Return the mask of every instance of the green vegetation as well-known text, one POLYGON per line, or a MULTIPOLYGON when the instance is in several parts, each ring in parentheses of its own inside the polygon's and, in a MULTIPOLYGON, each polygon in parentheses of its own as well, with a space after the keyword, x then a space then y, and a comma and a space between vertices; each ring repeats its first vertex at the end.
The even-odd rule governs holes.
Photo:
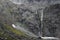
POLYGON ((1 25, 0 26, 4 28, 2 29, 0 29, 0 37, 7 40, 17 40, 18 38, 13 37, 15 38, 11 37, 12 33, 11 36, 8 32, 7 34, 5 30, 9 31, 9 32, 13 33, 17 36, 19 37, 19 36, 27 38, 28 36, 19 30, 14 29, 12 26, 5 24, 1 25))
POLYGON ((22 36, 26 37, 26 35, 22 32, 19 30, 14 29, 13 27, 5 24, 3 25, 7 28, 6 29, 20 36, 22 36))
POLYGON ((15 40, 17 39, 12 38, 9 34, 5 33, 5 31, 4 30, 0 30, 0 35, 1 39, 12 40, 12 39, 15 40))

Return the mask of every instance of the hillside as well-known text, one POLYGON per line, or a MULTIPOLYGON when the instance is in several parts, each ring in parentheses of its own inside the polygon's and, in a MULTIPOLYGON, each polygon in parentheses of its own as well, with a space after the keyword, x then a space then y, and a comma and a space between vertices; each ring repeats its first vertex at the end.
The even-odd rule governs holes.
POLYGON ((0 39, 3 40, 40 40, 39 36, 43 35, 42 36, 52 37, 56 37, 60 38, 60 31, 59 33, 60 27, 60 1, 58 0, 57 1, 55 0, 51 1, 53 0, 44 0, 46 1, 42 0, 26 0, 26 2, 22 4, 18 5, 20 4, 16 4, 11 1, 7 0, 0 0, 0 39), (39 37, 36 38, 32 37, 26 34, 20 30, 18 30, 19 28, 18 26, 17 29, 12 26, 12 24, 19 25, 21 26, 19 27, 25 28, 23 29, 27 30, 32 33, 36 35, 37 36, 39 37))

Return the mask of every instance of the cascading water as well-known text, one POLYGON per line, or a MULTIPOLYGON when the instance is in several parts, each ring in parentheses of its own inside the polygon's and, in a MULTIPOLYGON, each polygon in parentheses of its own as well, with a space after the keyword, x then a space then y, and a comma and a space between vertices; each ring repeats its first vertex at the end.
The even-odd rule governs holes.
POLYGON ((38 36, 34 34, 31 32, 30 32, 24 28, 19 26, 20 25, 14 26, 16 25, 12 24, 13 27, 21 31, 27 35, 31 36, 32 37, 36 37, 37 39, 38 36))
MULTIPOLYGON (((20 30, 26 34, 32 37, 40 37, 45 39, 55 39, 54 37, 45 37, 46 38, 42 37, 42 35, 43 33, 42 33, 42 28, 43 28, 43 10, 44 8, 42 8, 42 10, 41 10, 41 31, 38 32, 39 36, 36 35, 22 27, 20 27, 19 25, 16 26, 13 24, 12 25, 13 27, 17 29, 20 30)), ((16 4, 25 4, 25 3, 28 3, 27 0, 10 0, 12 2, 16 4)), ((58 3, 55 0, 54 3, 51 4, 55 4, 55 3, 58 3)), ((50 5, 51 3, 49 3, 50 5)), ((36 13, 38 14, 37 12, 36 13)), ((40 29, 40 26, 39 29, 40 29)), ((56 39, 58 39, 56 38, 56 39)))

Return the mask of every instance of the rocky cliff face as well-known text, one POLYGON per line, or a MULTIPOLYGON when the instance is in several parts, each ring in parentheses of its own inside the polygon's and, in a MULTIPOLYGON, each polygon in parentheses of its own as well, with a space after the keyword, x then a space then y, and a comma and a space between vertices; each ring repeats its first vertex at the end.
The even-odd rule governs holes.
MULTIPOLYGON (((26 2, 29 2, 24 4, 20 4, 20 5, 16 4, 11 1, 8 0, 2 0, 2 1, 0 1, 0 22, 1 24, 6 24, 11 26, 12 24, 15 24, 18 23, 24 26, 22 26, 29 30, 30 32, 34 33, 35 35, 39 36, 40 34, 39 34, 39 31, 41 33, 41 31, 43 36, 52 36, 52 37, 59 37, 60 38, 60 33, 59 30, 60 30, 59 24, 60 24, 60 11, 59 10, 60 10, 60 4, 59 3, 60 3, 60 1, 59 0, 54 0, 52 1, 52 0, 26 0, 26 2), (41 13, 43 13, 43 19, 41 24, 41 17, 42 16, 41 13), (40 26, 43 24, 43 27, 40 26), (43 11, 41 11, 42 9, 43 11), (42 29, 41 28, 42 28, 42 29)), ((33 40, 33 38, 32 39, 24 38, 24 37, 21 37, 19 36, 19 37, 17 36, 18 37, 17 39, 20 39, 21 38, 21 40, 33 40), (19 37, 20 37, 20 38, 19 37)), ((0 29, 3 29, 1 28, 2 26, 0 25, 1 26, 0 29)), ((12 40, 15 40, 15 39, 12 39, 12 40)), ((4 28, 4 27, 3 27, 4 28)), ((15 37, 15 36, 14 36, 15 37)), ((37 40, 38 40, 38 39, 37 40)))
POLYGON ((59 33, 60 35, 59 29, 60 31, 60 4, 55 4, 57 5, 52 5, 46 8, 45 7, 44 14, 44 22, 43 20, 44 24, 44 31, 45 29, 44 33, 45 31, 44 35, 46 36, 49 36, 60 37, 59 33), (48 32, 48 33, 47 34, 47 32, 48 32))

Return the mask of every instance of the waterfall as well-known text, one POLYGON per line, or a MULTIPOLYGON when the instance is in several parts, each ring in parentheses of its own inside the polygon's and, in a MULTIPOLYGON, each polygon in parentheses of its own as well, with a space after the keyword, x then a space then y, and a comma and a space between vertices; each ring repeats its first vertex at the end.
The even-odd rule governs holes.
MULTIPOLYGON (((13 27, 21 31, 27 35, 31 37, 39 38, 37 37, 40 37, 36 35, 29 31, 24 28, 20 27, 22 26, 17 25, 17 26, 13 24, 12 25, 13 27)), ((50 37, 45 37, 39 36, 43 39, 58 39, 60 38, 50 37)))
MULTIPOLYGON (((35 38, 40 37, 43 39, 57 39, 59 38, 51 37, 42 37, 43 32, 42 34, 43 22, 43 9, 45 8, 42 8, 41 12, 40 10, 41 14, 40 12, 41 16, 40 15, 41 19, 40 22, 41 20, 41 31, 37 32, 39 33, 36 33, 40 35, 38 36, 27 30, 25 30, 27 29, 18 25, 17 26, 13 24, 12 25, 13 27, 21 31, 27 35, 31 36, 32 37, 37 37, 35 38)), ((26 1, 22 0, 9 0, 12 2, 16 4, 25 4, 23 3, 28 1, 24 0, 26 1)), ((49 3, 48 2, 49 5, 53 4, 60 3, 60 1, 53 1, 49 3)), ((43 3, 45 6, 45 3, 41 2, 41 6, 43 3)), ((38 14, 37 11, 36 14, 38 14)), ((46 0, 45 2, 47 2, 46 0)), ((39 29, 40 29, 40 28, 39 27, 39 29)), ((47 4, 46 4, 46 5, 47 5, 47 4)))
POLYGON ((32 37, 36 37, 37 39, 38 36, 34 34, 31 32, 30 32, 24 28, 18 25, 17 26, 13 24, 12 25, 13 27, 21 31, 27 35, 32 37))

